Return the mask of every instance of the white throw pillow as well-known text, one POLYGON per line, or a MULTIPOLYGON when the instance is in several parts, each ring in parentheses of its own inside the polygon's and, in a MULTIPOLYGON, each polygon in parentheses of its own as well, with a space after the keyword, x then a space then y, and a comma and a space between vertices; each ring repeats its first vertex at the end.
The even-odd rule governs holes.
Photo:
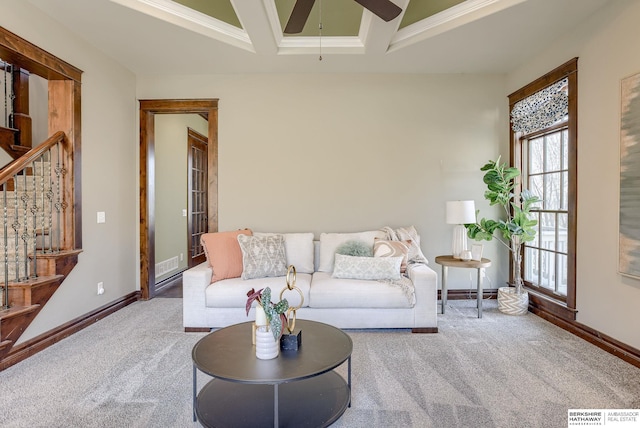
POLYGON ((400 267, 403 258, 402 256, 394 257, 369 257, 349 256, 336 253, 334 269, 332 275, 335 278, 373 280, 398 280, 401 278, 400 271, 400 267))
POLYGON ((377 230, 375 231, 369 231, 354 233, 321 233, 320 238, 320 258, 318 271, 327 272, 333 272, 334 258, 337 247, 349 240, 360 240, 371 246, 373 251, 373 247, 375 238, 384 238, 385 234, 383 231, 377 230))
MULTIPOLYGON (((286 260, 287 266, 292 265, 296 267, 296 272, 301 273, 314 273, 314 233, 283 233, 286 253, 286 260)), ((260 232, 255 232, 253 236, 270 236, 277 235, 274 233, 260 232)))
POLYGON ((243 261, 243 269, 241 277, 244 280, 258 278, 285 276, 287 271, 285 251, 285 243, 283 235, 261 236, 256 236, 238 235, 238 242, 242 251, 243 261))

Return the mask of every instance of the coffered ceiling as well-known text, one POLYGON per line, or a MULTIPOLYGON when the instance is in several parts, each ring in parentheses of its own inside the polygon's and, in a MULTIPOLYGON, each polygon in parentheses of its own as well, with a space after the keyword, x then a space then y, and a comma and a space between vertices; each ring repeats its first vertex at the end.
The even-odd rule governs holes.
POLYGON ((597 9, 606 6, 607 0, 391 0, 402 9, 401 15, 387 23, 352 0, 316 0, 303 31, 299 34, 284 34, 283 30, 296 0, 27 0, 33 5, 88 42, 139 74, 173 74, 283 72, 487 73, 508 72, 586 19, 597 9))

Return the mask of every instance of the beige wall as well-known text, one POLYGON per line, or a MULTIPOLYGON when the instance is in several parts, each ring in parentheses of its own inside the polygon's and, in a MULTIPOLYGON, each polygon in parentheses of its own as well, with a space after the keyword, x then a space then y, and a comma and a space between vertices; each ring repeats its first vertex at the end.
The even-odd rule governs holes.
MULTIPOLYGON (((451 226, 445 224, 444 209, 446 200, 474 198, 484 213, 490 210, 481 198, 484 191, 480 167, 488 160, 507 153, 507 101, 504 95, 504 76, 336 74, 285 75, 255 74, 166 77, 140 76, 138 82, 138 98, 219 98, 219 230, 249 227, 257 231, 291 232, 295 231, 330 232, 358 231, 389 226, 415 225, 422 236, 422 249, 431 261, 437 255, 450 253, 451 226)), ((506 282, 506 252, 493 242, 485 244, 486 255, 497 261, 488 274, 494 286, 506 282)), ((451 287, 469 288, 469 271, 451 270, 451 287)))
MULTIPOLYGON (((21 0, 0 0, 0 25, 84 70, 82 108, 84 250, 79 264, 22 338, 26 340, 136 290, 138 281, 137 138, 137 98, 220 98, 220 133, 219 210, 221 231, 243 227, 274 231, 352 231, 389 226, 416 225, 423 238, 422 248, 429 259, 449 251, 451 227, 444 223, 444 205, 446 200, 474 198, 483 214, 491 212, 482 199, 483 188, 478 168, 487 160, 507 152, 507 94, 575 56, 579 56, 579 128, 578 321, 639 349, 640 341, 636 327, 640 322, 640 282, 617 274, 619 123, 619 79, 640 71, 640 58, 632 47, 639 38, 640 3, 633 0, 611 2, 592 19, 508 76, 333 74, 275 75, 271 74, 156 77, 136 76, 85 44, 21 0), (95 224, 96 211, 106 211, 107 224, 95 224), (106 294, 96 296, 96 282, 105 282, 106 294)), ((485 243, 485 253, 496 262, 488 272, 494 288, 505 282, 507 254, 495 243, 485 243)), ((452 286, 459 288, 469 287, 468 271, 452 272, 452 286)))
POLYGON ((604 10, 550 48, 508 76, 508 91, 515 90, 573 57, 579 57, 578 152, 578 229, 577 256, 577 295, 578 321, 640 350, 640 337, 637 327, 640 323, 640 280, 626 278, 617 273, 618 259, 618 224, 620 93, 620 81, 623 77, 640 72, 640 55, 635 47, 640 39, 640 1, 610 1, 604 10))
POLYGON ((156 163, 155 188, 155 264, 176 257, 178 258, 178 268, 155 278, 157 283, 188 267, 188 242, 187 217, 183 217, 182 210, 187 208, 188 172, 187 168, 188 140, 187 127, 191 128, 206 136, 208 132, 208 122, 199 115, 191 114, 157 114, 155 118, 155 159, 156 163))
POLYGON ((0 25, 84 71, 82 78, 82 159, 83 251, 79 258, 79 264, 71 273, 21 338, 23 341, 94 310, 136 290, 138 278, 137 215, 137 126, 136 122, 137 102, 135 96, 135 75, 86 44, 22 0, 0 0, 0 25), (96 224, 97 211, 106 211, 106 224, 96 224), (105 293, 97 296, 97 284, 104 281, 105 293))

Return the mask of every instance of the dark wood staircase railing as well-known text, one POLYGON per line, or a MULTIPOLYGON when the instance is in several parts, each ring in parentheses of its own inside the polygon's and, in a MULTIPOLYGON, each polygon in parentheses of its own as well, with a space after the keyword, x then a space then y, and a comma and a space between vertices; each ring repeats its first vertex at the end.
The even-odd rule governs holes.
POLYGON ((63 132, 57 132, 40 145, 32 149, 0 171, 0 260, 4 260, 4 267, 0 269, 0 283, 2 287, 2 299, 0 311, 0 361, 11 353, 12 347, 78 262, 78 255, 81 251, 72 247, 64 237, 68 235, 63 229, 70 223, 67 219, 74 214, 69 212, 65 197, 73 183, 73 177, 68 177, 65 161, 72 156, 72 148, 63 132), (22 251, 28 253, 27 258, 20 259, 22 251), (12 203, 8 202, 7 194, 11 194, 12 203))

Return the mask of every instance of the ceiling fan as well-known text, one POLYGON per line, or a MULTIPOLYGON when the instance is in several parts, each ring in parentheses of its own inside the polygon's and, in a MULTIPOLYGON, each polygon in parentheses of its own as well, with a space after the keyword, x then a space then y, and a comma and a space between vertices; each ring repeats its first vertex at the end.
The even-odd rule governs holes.
MULTIPOLYGON (((314 4, 316 0, 297 0, 284 30, 285 34, 296 34, 302 32, 314 4)), ((397 17, 403 10, 390 0, 354 0, 358 3, 385 21, 388 22, 397 17)))

